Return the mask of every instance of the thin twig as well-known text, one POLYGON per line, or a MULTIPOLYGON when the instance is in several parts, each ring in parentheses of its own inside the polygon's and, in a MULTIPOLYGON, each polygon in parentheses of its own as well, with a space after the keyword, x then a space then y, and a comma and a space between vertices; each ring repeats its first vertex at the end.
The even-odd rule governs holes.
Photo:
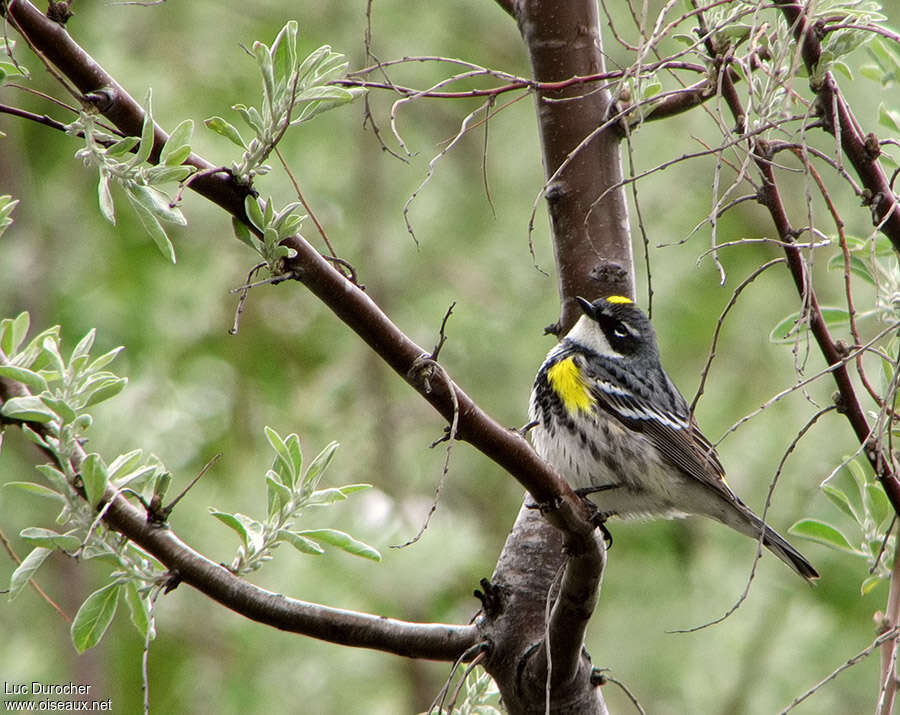
POLYGON ((811 688, 800 696, 796 698, 785 708, 778 715, 784 715, 808 698, 814 694, 825 685, 833 680, 845 670, 855 665, 863 660, 870 655, 884 643, 897 638, 900 633, 900 628, 894 627, 878 636, 870 645, 848 660, 811 688))

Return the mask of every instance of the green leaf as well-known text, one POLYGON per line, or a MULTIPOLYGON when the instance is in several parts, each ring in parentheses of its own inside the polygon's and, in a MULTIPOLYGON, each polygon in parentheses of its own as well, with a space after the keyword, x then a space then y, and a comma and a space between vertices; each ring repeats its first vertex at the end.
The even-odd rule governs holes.
POLYGON ((98 190, 98 200, 101 213, 106 220, 112 225, 116 225, 115 206, 110 187, 110 177, 107 171, 101 168, 99 173, 98 190))
POLYGON ((138 184, 128 185, 129 196, 146 210, 160 220, 184 226, 187 222, 182 213, 177 207, 171 206, 169 197, 161 191, 152 187, 138 184))
MULTIPOLYGON (((777 344, 790 344, 794 342, 797 334, 795 328, 796 323, 800 318, 800 312, 795 312, 780 321, 771 331, 769 337, 770 342, 777 344)), ((849 324, 849 315, 846 309, 834 307, 821 307, 821 311, 826 324, 831 328, 849 324)), ((805 330, 806 326, 800 326, 805 330)))
POLYGON ((70 491, 68 482, 64 473, 55 467, 49 464, 40 464, 35 467, 59 493, 63 494, 70 491))
POLYGON ((56 548, 65 551, 76 551, 81 545, 81 540, 76 536, 71 533, 63 534, 58 533, 49 529, 34 527, 28 527, 20 531, 20 536, 33 546, 38 546, 51 549, 56 548))
MULTIPOLYGON (((852 274, 859 277, 871 285, 875 285, 875 280, 867 264, 857 256, 851 254, 849 257, 849 269, 852 274)), ((843 254, 839 253, 831 257, 828 263, 828 269, 844 271, 844 258, 843 254)))
POLYGON ((889 109, 882 103, 879 107, 879 123, 895 133, 900 131, 900 113, 894 110, 889 109))
POLYGON ((12 356, 20 347, 30 327, 30 316, 27 311, 23 311, 14 319, 9 324, 8 330, 3 337, 8 338, 0 343, 0 345, 8 356, 12 356))
POLYGON ((868 503, 870 507, 872 516, 877 526, 886 528, 888 520, 892 519, 894 514, 892 506, 882 486, 877 483, 869 483, 865 486, 868 498, 868 503))
MULTIPOLYGON (((174 166, 168 165, 157 165, 146 169, 143 173, 144 178, 148 184, 156 186, 172 182, 179 182, 183 181, 190 175, 196 171, 196 168, 191 166, 179 164, 174 166)), ((190 154, 190 147, 184 147, 175 153, 169 158, 173 161, 180 160, 182 163, 190 154)))
POLYGON ((244 243, 254 250, 259 252, 259 244, 252 233, 250 229, 244 222, 234 216, 232 219, 232 227, 236 238, 244 243))
POLYGON ((261 207, 257 198, 249 194, 245 199, 244 208, 248 218, 255 228, 261 231, 265 228, 265 223, 261 207))
POLYGON ((116 479, 133 468, 139 463, 143 453, 143 449, 135 449, 126 453, 117 456, 109 465, 107 471, 110 480, 116 479))
POLYGON ((314 555, 321 555, 325 553, 324 549, 311 539, 294 532, 283 529, 278 531, 278 540, 287 542, 299 551, 303 553, 314 555))
POLYGON ((46 407, 40 397, 32 396, 25 396, 23 397, 15 397, 8 400, 0 406, 0 414, 9 419, 45 423, 50 421, 56 417, 55 413, 46 407))
POLYGON ((339 445, 338 443, 333 441, 324 448, 314 459, 307 470, 304 479, 304 487, 307 489, 315 490, 319 481, 330 464, 333 458, 335 452, 339 445))
POLYGON ((270 519, 280 512, 282 507, 291 501, 293 494, 291 490, 281 482, 280 475, 271 470, 266 473, 267 491, 267 512, 270 519))
POLYGON ((176 258, 174 248, 164 229, 153 213, 144 208, 132 194, 128 191, 127 195, 131 203, 139 217, 143 226, 162 254, 173 264, 176 262, 176 258))
POLYGON ((26 368, 9 365, 0 366, 0 377, 5 377, 23 383, 32 393, 39 393, 48 389, 47 382, 40 374, 26 368))
POLYGON ((177 125, 170 135, 160 153, 160 162, 169 166, 175 166, 181 164, 187 157, 190 153, 190 146, 194 125, 192 119, 185 119, 177 125), (178 156, 184 154, 183 158, 177 159, 178 156))
POLYGON ((123 592, 126 603, 129 609, 131 621, 138 631, 142 638, 147 639, 148 633, 151 639, 155 638, 155 631, 150 614, 149 604, 147 600, 141 597, 135 582, 129 581, 124 585, 123 592))
POLYGON ((293 463, 290 452, 285 442, 276 431, 268 426, 264 426, 265 436, 276 453, 276 467, 279 462, 285 470, 278 472, 285 477, 285 484, 289 487, 293 487, 298 476, 293 463))
POLYGON ((827 484, 824 484, 821 489, 833 504, 856 521, 857 523, 861 523, 860 517, 856 512, 847 494, 842 490, 827 484))
POLYGON ((72 641, 77 651, 81 653, 95 646, 102 639, 116 612, 119 597, 122 586, 118 583, 112 583, 92 593, 83 603, 76 614, 71 625, 70 632, 72 641))
POLYGON ((31 482, 14 481, 4 483, 3 487, 12 487, 36 496, 53 499, 62 502, 66 502, 65 498, 60 492, 43 485, 31 482))
POLYGON ((120 346, 111 350, 93 361, 84 372, 88 374, 98 371, 113 361, 116 357, 124 348, 124 346, 120 346))
POLYGON ((69 403, 65 400, 52 397, 47 393, 42 393, 39 397, 44 404, 53 411, 63 424, 68 424, 74 421, 77 415, 75 411, 69 403))
POLYGON ((292 465, 294 474, 299 475, 302 471, 303 461, 301 445, 299 436, 295 433, 290 433, 284 442, 288 452, 290 461, 292 465))
POLYGON ((257 553, 262 549, 263 543, 264 526, 261 522, 243 514, 239 513, 232 514, 223 512, 210 508, 210 513, 239 534, 249 554, 253 554, 257 553))
POLYGON ((80 472, 87 500, 92 507, 96 508, 104 494, 108 483, 108 473, 107 468, 99 454, 95 453, 91 453, 82 461, 80 472))
POLYGON ((204 123, 208 128, 220 135, 228 139, 241 148, 246 150, 247 146, 236 127, 218 115, 205 120, 204 123))
POLYGON ((353 493, 370 489, 374 486, 367 483, 358 483, 356 484, 344 485, 338 488, 344 495, 348 496, 353 493))
POLYGON ((825 545, 840 551, 863 557, 868 555, 851 545, 847 538, 836 528, 822 521, 811 519, 802 519, 789 528, 788 533, 797 536, 825 545))
POLYGON ((114 377, 105 380, 98 386, 93 386, 93 390, 85 403, 84 407, 88 407, 110 399, 120 393, 127 385, 129 379, 122 377, 120 378, 114 377))
POLYGON ((351 554, 375 561, 381 561, 381 555, 377 550, 342 531, 327 528, 325 529, 313 529, 294 532, 298 535, 337 547, 351 554))
POLYGON ((306 505, 313 506, 324 506, 348 499, 341 489, 335 488, 326 488, 328 489, 317 490, 311 493, 305 502, 306 505))
POLYGON ((8 599, 11 601, 15 599, 40 567, 53 550, 42 547, 36 547, 25 557, 13 573, 10 580, 9 593, 8 599))
POLYGON ((137 137, 125 137, 105 149, 106 155, 110 157, 118 157, 123 156, 128 153, 139 143, 140 139, 137 137))

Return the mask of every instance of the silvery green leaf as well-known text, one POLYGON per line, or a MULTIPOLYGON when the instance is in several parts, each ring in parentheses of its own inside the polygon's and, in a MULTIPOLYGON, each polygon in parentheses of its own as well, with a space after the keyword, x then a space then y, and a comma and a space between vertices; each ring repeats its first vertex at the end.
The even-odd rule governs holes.
POLYGON ((231 124, 219 116, 215 116, 205 120, 205 124, 208 128, 233 142, 233 143, 246 150, 247 146, 237 129, 231 124))
POLYGON ((13 419, 34 422, 48 422, 56 417, 55 413, 48 408, 38 396, 25 396, 12 398, 4 402, 0 407, 0 414, 9 419, 13 419))
POLYGON ((99 454, 95 453, 90 453, 82 462, 80 470, 81 477, 87 500, 92 507, 96 507, 104 495, 108 482, 108 473, 107 468, 99 454))
POLYGON ((13 573, 10 580, 8 600, 11 601, 15 599, 47 558, 52 553, 52 549, 48 549, 43 547, 36 547, 25 557, 13 573))
POLYGON ((260 208, 258 199, 251 195, 245 197, 244 207, 248 218, 257 230, 262 231, 265 226, 262 210, 260 208))
POLYGON ((109 479, 116 479, 138 464, 143 454, 143 449, 136 449, 119 455, 108 465, 108 473, 109 479))
POLYGON ((137 629, 142 638, 148 638, 153 639, 156 635, 147 599, 142 598, 134 581, 130 581, 124 585, 124 593, 126 604, 128 605, 132 623, 137 629))
POLYGON ((252 106, 248 107, 242 104, 233 105, 233 109, 239 113, 248 125, 260 135, 265 134, 265 124, 263 123, 258 111, 252 106))
POLYGON ((335 452, 339 445, 335 440, 329 444, 315 457, 304 475, 304 486, 308 489, 315 490, 319 481, 331 462, 335 452))
POLYGON ((60 492, 43 485, 31 482, 13 481, 4 483, 3 487, 10 487, 15 488, 36 496, 53 499, 59 501, 64 502, 65 498, 60 492))
POLYGON ((285 529, 278 532, 278 538, 290 544, 303 553, 314 555, 321 555, 325 553, 324 549, 311 539, 294 532, 285 529))
POLYGON ((359 556, 375 561, 381 561, 381 555, 377 550, 342 531, 327 529, 313 529, 296 532, 296 534, 322 543, 326 543, 341 549, 351 554, 359 556))
POLYGON ((124 377, 113 377, 105 381, 98 387, 94 388, 83 407, 89 407, 112 398, 121 392, 127 385, 128 379, 124 377))
POLYGON ((149 185, 159 185, 172 182, 180 182, 184 180, 195 171, 194 167, 181 164, 190 155, 190 147, 182 147, 185 151, 181 153, 176 152, 173 156, 177 165, 159 165, 147 168, 141 173, 149 185))
POLYGON ((190 153, 190 144, 194 125, 192 119, 186 119, 179 123, 171 134, 160 152, 160 162, 169 166, 176 166, 182 163, 190 153), (180 160, 175 157, 181 156, 180 160))
POLYGON ((81 653, 95 646, 106 632, 116 612, 121 585, 117 583, 112 583, 92 593, 83 603, 76 614, 70 628, 71 639, 77 651, 81 653))
POLYGON ((166 194, 151 186, 146 186, 139 184, 128 185, 128 194, 139 204, 158 219, 184 226, 187 222, 182 213, 177 207, 173 207, 169 198, 166 194))
POLYGON ((74 421, 77 415, 76 411, 72 407, 67 400, 54 397, 47 393, 42 393, 39 397, 43 403, 55 413, 64 425, 74 421))
POLYGON ((162 254, 173 264, 176 262, 176 258, 173 246, 165 231, 160 223, 152 213, 141 205, 133 196, 130 192, 126 194, 134 207, 143 226, 162 254))
POLYGON ((105 149, 104 152, 108 157, 116 157, 123 156, 128 153, 139 143, 140 139, 137 137, 126 137, 117 141, 113 144, 105 149))
POLYGON ((33 393, 39 393, 48 389, 46 380, 39 374, 31 370, 11 365, 0 366, 0 377, 5 377, 22 383, 33 393))
POLYGON ((88 367, 85 371, 87 373, 91 373, 101 369, 113 361, 118 354, 124 349, 124 346, 119 346, 100 356, 95 359, 88 367))
POLYGON ((242 221, 235 217, 232 217, 232 225, 235 236, 241 241, 253 249, 259 251, 259 244, 247 225, 242 221))
POLYGON ((14 319, 7 318, 0 321, 0 347, 7 356, 11 357, 17 352, 29 329, 30 325, 30 316, 27 311, 23 311, 14 319))
POLYGON ((23 539, 33 546, 38 546, 46 548, 57 549, 65 551, 76 551, 81 545, 81 540, 76 536, 71 533, 63 534, 58 533, 49 529, 36 527, 29 527, 21 530, 20 535, 23 539))
POLYGON ((93 346, 96 336, 96 329, 91 329, 79 342, 75 347, 71 353, 70 362, 75 359, 82 356, 86 356, 90 351, 93 346))

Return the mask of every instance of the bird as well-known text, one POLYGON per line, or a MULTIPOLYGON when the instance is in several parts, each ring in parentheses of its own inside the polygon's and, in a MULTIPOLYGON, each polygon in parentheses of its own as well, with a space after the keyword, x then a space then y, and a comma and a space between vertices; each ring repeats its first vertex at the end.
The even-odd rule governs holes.
POLYGON ((530 437, 536 453, 553 466, 581 496, 589 496, 596 508, 595 519, 601 527, 607 518, 673 518, 696 515, 712 518, 753 539, 762 538, 763 545, 810 583, 820 575, 803 555, 745 505, 726 483, 724 470, 715 449, 700 430, 685 399, 662 367, 655 331, 648 317, 629 297, 614 295, 591 301, 575 298, 582 313, 570 331, 550 350, 537 373, 529 401, 530 437))

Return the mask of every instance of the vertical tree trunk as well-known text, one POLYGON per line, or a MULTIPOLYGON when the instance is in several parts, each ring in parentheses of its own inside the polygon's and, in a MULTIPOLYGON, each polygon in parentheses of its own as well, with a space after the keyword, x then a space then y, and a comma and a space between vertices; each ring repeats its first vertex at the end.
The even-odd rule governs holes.
MULTIPOLYGON (((547 185, 546 195, 551 219, 562 309, 559 327, 564 333, 581 314, 573 299, 578 295, 591 299, 604 295, 619 294, 634 298, 633 262, 627 208, 624 192, 621 187, 622 171, 618 122, 604 126, 615 105, 609 91, 599 82, 588 82, 552 92, 537 92, 537 107, 547 185)), ((528 49, 535 80, 547 82, 605 72, 597 2, 593 0, 520 0, 514 10, 520 31, 528 49)))

